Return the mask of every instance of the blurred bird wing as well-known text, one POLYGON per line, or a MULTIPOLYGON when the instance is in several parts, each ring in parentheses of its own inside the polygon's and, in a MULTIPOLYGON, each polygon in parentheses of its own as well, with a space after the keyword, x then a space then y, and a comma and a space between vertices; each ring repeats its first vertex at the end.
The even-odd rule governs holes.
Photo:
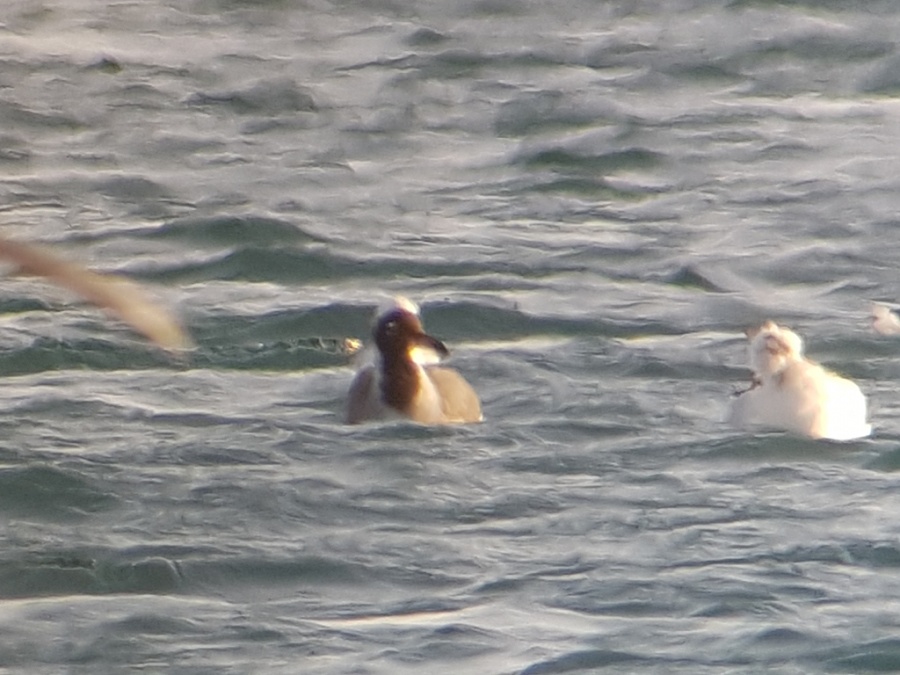
POLYGON ((33 245, 13 241, 0 237, 0 257, 11 261, 23 272, 47 278, 60 286, 73 291, 92 303, 108 310, 130 326, 164 349, 174 352, 181 352, 193 346, 190 338, 170 312, 150 300, 138 285, 131 281, 119 276, 99 274, 67 261, 44 249, 33 245))

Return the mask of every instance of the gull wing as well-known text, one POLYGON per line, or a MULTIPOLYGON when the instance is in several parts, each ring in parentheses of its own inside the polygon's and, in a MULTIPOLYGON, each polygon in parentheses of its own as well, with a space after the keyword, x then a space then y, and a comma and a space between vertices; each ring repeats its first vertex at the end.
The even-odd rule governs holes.
POLYGON ((181 352, 191 347, 192 343, 188 335, 169 311, 150 300, 137 284, 120 276, 99 274, 65 260, 41 247, 11 240, 0 237, 0 257, 14 263, 22 272, 44 277, 60 286, 76 292, 91 303, 106 309, 159 346, 171 352, 181 352))

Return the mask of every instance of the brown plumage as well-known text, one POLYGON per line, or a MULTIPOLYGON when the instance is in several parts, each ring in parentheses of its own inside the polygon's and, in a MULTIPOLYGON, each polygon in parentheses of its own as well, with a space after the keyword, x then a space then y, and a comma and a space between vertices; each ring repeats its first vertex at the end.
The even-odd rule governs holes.
POLYGON ((434 365, 449 352, 443 343, 425 333, 415 306, 402 297, 378 317, 373 334, 378 353, 377 363, 363 367, 353 380, 348 394, 346 418, 348 423, 354 424, 370 420, 407 419, 424 424, 446 424, 478 422, 483 419, 479 398, 466 380, 456 370, 434 365))

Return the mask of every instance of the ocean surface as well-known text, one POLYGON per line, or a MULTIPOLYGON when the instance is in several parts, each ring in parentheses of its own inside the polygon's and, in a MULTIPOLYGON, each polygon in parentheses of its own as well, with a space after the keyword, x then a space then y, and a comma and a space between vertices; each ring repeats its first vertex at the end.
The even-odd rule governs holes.
POLYGON ((198 344, 188 359, 173 359, 78 299, 35 278, 0 277, 0 673, 50 673, 547 675, 561 673, 860 673, 900 671, 900 338, 877 336, 868 325, 869 302, 900 299, 900 4, 892 1, 644 0, 551 2, 532 0, 4 0, 0 16, 0 235, 42 243, 97 270, 132 276, 180 315, 198 344), (327 348, 334 338, 367 338, 375 306, 396 293, 421 303, 426 330, 443 340, 484 401, 484 424, 439 429, 396 423, 349 427, 342 423, 342 401, 354 372, 347 358, 327 348), (743 330, 770 317, 803 335, 810 357, 858 382, 869 399, 873 437, 845 444, 730 429, 723 422, 729 398, 750 381, 743 330))

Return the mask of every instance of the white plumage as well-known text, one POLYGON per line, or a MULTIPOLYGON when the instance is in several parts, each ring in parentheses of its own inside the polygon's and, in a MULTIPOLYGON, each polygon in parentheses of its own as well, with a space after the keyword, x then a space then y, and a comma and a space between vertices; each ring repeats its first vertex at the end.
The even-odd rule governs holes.
POLYGON ((900 334, 900 319, 888 306, 881 304, 873 303, 871 307, 872 328, 881 335, 895 335, 900 334))
POLYGON ((783 430, 811 437, 838 440, 848 440, 869 436, 872 427, 866 422, 866 399, 856 384, 803 357, 803 341, 796 333, 769 320, 761 327, 748 331, 750 361, 754 372, 752 387, 732 400, 729 412, 729 422, 738 427, 759 426, 783 430))

